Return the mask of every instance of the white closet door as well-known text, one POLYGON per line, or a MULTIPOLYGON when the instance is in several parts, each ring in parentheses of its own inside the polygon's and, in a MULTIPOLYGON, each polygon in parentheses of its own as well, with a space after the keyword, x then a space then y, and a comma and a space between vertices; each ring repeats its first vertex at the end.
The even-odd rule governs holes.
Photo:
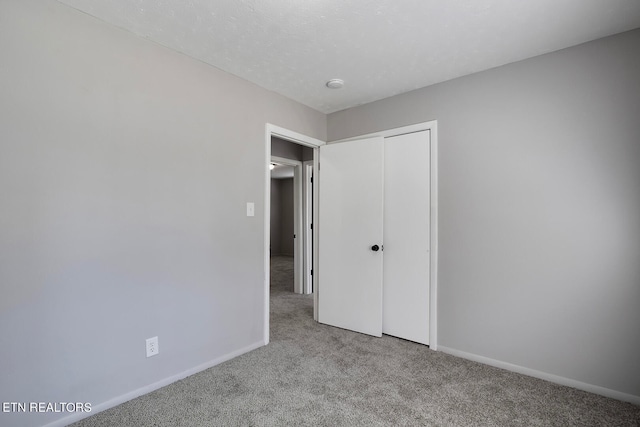
POLYGON ((430 249, 430 131, 423 131, 385 139, 384 162, 384 274, 383 297, 383 333, 429 345, 430 249))
POLYGON ((328 145, 320 147, 319 194, 318 307, 318 322, 380 337, 382 333, 382 256, 383 174, 384 138, 373 138, 328 145))

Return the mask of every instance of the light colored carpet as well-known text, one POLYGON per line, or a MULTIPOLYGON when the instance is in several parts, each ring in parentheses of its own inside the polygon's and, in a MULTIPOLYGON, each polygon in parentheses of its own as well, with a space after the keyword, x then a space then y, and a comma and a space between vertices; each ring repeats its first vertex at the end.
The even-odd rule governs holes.
POLYGON ((640 407, 432 351, 427 347, 391 337, 375 338, 315 323, 312 318, 312 297, 292 294, 292 258, 274 257, 272 261, 271 344, 74 424, 75 427, 106 426, 504 426, 640 426, 640 407))

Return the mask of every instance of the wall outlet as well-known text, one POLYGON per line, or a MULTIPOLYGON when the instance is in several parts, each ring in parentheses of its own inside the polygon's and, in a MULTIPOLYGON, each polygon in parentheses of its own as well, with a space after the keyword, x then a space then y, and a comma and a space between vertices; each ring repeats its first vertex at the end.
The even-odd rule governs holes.
POLYGON ((154 337, 146 339, 146 358, 157 355, 159 353, 158 338, 157 336, 154 337))

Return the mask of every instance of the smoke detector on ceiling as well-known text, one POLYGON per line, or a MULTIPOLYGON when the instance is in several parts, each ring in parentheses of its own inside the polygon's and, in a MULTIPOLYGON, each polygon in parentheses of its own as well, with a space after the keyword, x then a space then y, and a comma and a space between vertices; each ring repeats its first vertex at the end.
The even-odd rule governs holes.
POLYGON ((326 84, 327 87, 331 89, 339 89, 343 87, 344 85, 344 81, 341 79, 330 79, 326 84))

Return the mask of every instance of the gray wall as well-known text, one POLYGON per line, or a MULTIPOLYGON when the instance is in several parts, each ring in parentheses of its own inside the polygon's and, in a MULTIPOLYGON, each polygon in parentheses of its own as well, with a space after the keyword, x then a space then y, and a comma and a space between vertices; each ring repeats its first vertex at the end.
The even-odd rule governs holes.
POLYGON ((294 256, 294 222, 293 199, 293 178, 286 178, 284 179, 271 179, 271 215, 270 219, 271 241, 271 255, 283 255, 294 256))
POLYGON ((302 146, 276 137, 271 137, 271 155, 284 158, 302 161, 302 146))
POLYGON ((640 87, 640 29, 459 79, 327 116, 329 141, 430 120, 438 120, 439 144, 439 345, 629 394, 640 396, 640 87))
POLYGON ((282 157, 283 158, 301 161, 308 161, 313 160, 313 150, 312 148, 301 145, 272 136, 271 151, 272 156, 282 157))
POLYGON ((280 254, 292 256, 294 255, 294 210, 293 198, 294 194, 293 189, 293 178, 292 178, 278 180, 281 190, 281 212, 280 241, 281 243, 280 254))
MULTIPOLYGON (((51 0, 34 2, 0 1, 0 190, 0 402, 90 402, 97 405, 263 342, 264 314, 264 275, 263 268, 265 184, 265 122, 326 140, 326 117, 321 113, 111 26, 51 0), (160 355, 145 359, 144 339, 158 335, 160 355), (247 201, 256 202, 256 217, 245 217, 247 201)), ((23 426, 43 425, 65 414, 0 414, 0 425, 23 426)))

